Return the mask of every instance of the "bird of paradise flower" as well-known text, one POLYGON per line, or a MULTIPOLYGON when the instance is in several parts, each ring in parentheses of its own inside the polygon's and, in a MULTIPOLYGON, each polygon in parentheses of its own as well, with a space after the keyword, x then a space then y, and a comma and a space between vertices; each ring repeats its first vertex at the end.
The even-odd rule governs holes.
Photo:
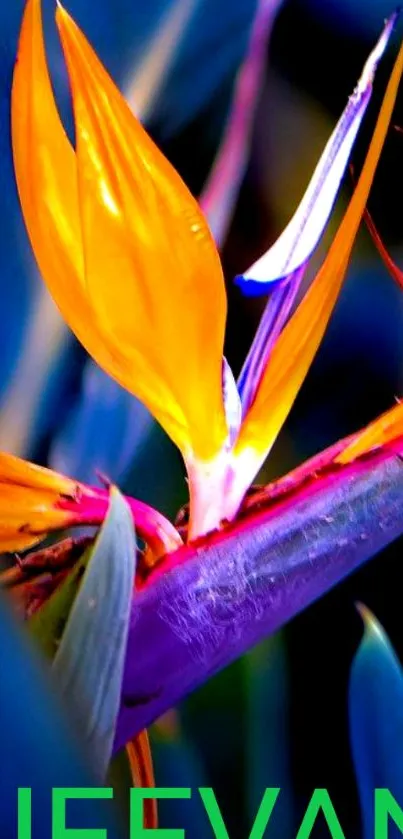
MULTIPOLYGON (((248 547, 264 524, 267 535, 281 529, 288 498, 296 516, 300 500, 313 509, 320 491, 324 502, 368 473, 374 480, 401 443, 403 410, 399 404, 368 427, 249 499, 246 494, 286 419, 323 336, 340 291, 392 113, 403 66, 403 47, 398 54, 366 159, 354 194, 320 271, 296 309, 295 300, 312 253, 326 224, 371 94, 374 74, 398 17, 389 20, 326 147, 299 208, 278 241, 237 281, 247 293, 269 293, 267 307, 237 384, 223 355, 227 299, 220 260, 212 235, 197 202, 136 119, 77 25, 59 4, 56 15, 71 85, 76 133, 76 149, 71 146, 58 115, 46 63, 39 0, 28 0, 23 21, 12 92, 12 135, 15 172, 23 215, 41 273, 63 316, 87 350, 108 374, 143 401, 180 449, 189 478, 190 522, 181 532, 155 510, 133 499, 128 499, 138 531, 147 544, 146 564, 158 566, 144 585, 145 615, 152 599, 161 595, 161 579, 172 599, 171 610, 181 603, 175 626, 167 613, 153 609, 164 630, 171 620, 172 636, 190 647, 200 621, 207 625, 211 614, 202 603, 210 552, 220 554, 228 585, 235 587, 229 599, 234 624, 236 597, 258 580, 257 566, 245 577, 245 561, 271 550, 261 535, 248 547), (187 568, 175 591, 175 571, 179 565, 187 568), (200 572, 204 549, 207 559, 206 574, 200 572), (242 581, 237 581, 237 559, 242 565, 242 581), (185 624, 188 618, 196 623, 192 633, 185 624)), ((107 490, 90 487, 3 453, 0 457, 0 548, 10 551, 31 547, 48 533, 68 526, 102 522, 109 505, 107 490)), ((181 662, 183 682, 152 691, 157 665, 145 653, 141 667, 147 701, 126 703, 118 726, 116 746, 124 743, 199 681, 257 640, 260 627, 230 636, 209 626, 211 646, 181 662), (218 656, 217 645, 228 649, 218 656)), ((369 557, 382 543, 374 539, 364 551, 352 541, 355 563, 369 557)), ((347 571, 345 565, 333 574, 322 571, 324 589, 347 571)), ((122 699, 133 681, 129 654, 122 699)), ((243 619, 251 627, 257 616, 245 612, 243 619)), ((294 611, 305 604, 299 592, 295 597, 294 611)), ((176 650, 171 650, 163 666, 171 667, 176 650)), ((322 591, 316 582, 305 602, 322 591)), ((392 528, 390 538, 403 528, 401 521, 392 528)), ((283 621, 293 611, 282 609, 283 621)))

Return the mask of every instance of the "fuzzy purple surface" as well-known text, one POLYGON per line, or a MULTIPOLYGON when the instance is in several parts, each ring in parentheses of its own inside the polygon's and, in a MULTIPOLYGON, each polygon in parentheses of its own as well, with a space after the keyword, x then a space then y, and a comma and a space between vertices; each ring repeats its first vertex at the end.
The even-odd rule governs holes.
POLYGON ((161 571, 154 573, 145 588, 136 594, 133 605, 120 713, 115 744, 116 750, 207 679, 280 627, 403 532, 402 492, 403 488, 403 443, 401 439, 397 444, 378 451, 348 466, 332 469, 297 486, 292 491, 241 519, 231 526, 194 545, 186 546, 168 557, 161 571))

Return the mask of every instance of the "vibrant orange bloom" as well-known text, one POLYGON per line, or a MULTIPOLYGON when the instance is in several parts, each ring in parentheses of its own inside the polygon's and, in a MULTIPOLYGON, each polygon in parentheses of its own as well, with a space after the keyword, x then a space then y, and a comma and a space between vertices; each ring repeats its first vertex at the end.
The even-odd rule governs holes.
POLYGON ((28 0, 22 27, 12 95, 12 132, 15 169, 22 209, 33 248, 44 279, 69 325, 97 362, 122 385, 142 399, 182 451, 188 472, 191 505, 189 537, 194 537, 217 527, 221 520, 234 518, 247 490, 271 448, 291 408, 323 336, 340 291, 388 127, 403 67, 403 46, 398 55, 359 182, 323 266, 293 316, 286 322, 306 267, 329 216, 355 138, 371 95, 374 73, 391 34, 397 15, 391 16, 326 147, 300 205, 290 223, 271 249, 241 279, 244 287, 269 288, 268 317, 264 317, 237 386, 223 357, 226 299, 219 255, 202 213, 176 172, 155 146, 129 108, 77 25, 59 4, 56 17, 70 79, 76 131, 76 150, 70 145, 57 112, 46 63, 39 0, 28 0))
POLYGON ((220 261, 214 242, 198 206, 171 165, 156 148, 116 88, 77 26, 59 5, 56 17, 70 75, 76 122, 77 149, 75 153, 66 136, 55 105, 44 52, 40 0, 29 0, 25 11, 14 78, 12 100, 12 127, 15 170, 23 213, 39 267, 65 319, 94 358, 107 372, 144 401, 185 455, 191 452, 206 460, 220 448, 227 435, 221 389, 221 368, 226 310, 226 298, 220 261))

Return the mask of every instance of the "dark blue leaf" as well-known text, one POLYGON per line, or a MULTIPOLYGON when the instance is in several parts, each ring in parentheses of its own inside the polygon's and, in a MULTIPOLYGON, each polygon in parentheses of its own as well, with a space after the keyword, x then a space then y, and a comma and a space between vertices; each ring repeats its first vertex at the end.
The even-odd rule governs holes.
MULTIPOLYGON (((387 788, 401 806, 403 801, 403 673, 400 663, 384 630, 372 614, 364 607, 359 607, 366 627, 364 635, 353 662, 350 676, 349 705, 351 746, 360 798, 363 823, 364 839, 372 839, 374 830, 374 792, 376 788, 387 788)), ((391 822, 388 833, 389 839, 400 837, 401 833, 391 822)))
POLYGON ((72 475, 80 480, 92 483, 96 482, 97 472, 116 482, 121 481, 139 448, 146 445, 155 423, 146 408, 133 396, 118 385, 92 362, 88 361, 84 370, 81 394, 76 404, 69 414, 53 444, 50 455, 50 465, 61 472, 72 475))
POLYGON ((247 770, 246 781, 250 820, 252 824, 262 799, 262 791, 268 787, 281 788, 281 794, 276 802, 275 813, 270 829, 270 839, 288 839, 295 835, 295 813, 293 809, 289 717, 289 686, 288 663, 284 633, 278 633, 266 640, 244 658, 247 698, 246 712, 247 740, 247 770))
MULTIPOLYGON (((32 789, 33 839, 51 839, 51 797, 53 788, 84 787, 97 787, 96 775, 87 764, 87 757, 82 752, 75 731, 69 724, 58 703, 55 690, 52 695, 51 683, 43 666, 1 599, 0 606, 0 708, 1 731, 0 746, 1 777, 0 800, 1 839, 15 839, 17 832, 17 788, 27 787, 32 789)), ((108 837, 118 837, 118 831, 114 822, 111 802, 87 802, 72 807, 75 825, 83 828, 100 827, 108 828, 108 837)), ((72 823, 72 814, 69 806, 69 827, 72 823)))

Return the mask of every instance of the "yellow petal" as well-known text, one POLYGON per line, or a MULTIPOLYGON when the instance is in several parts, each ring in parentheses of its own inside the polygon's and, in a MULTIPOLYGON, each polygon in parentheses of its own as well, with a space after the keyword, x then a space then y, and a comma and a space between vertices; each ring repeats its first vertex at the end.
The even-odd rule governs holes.
POLYGON ((335 463, 346 464, 363 455, 375 448, 386 444, 403 435, 403 403, 400 402, 391 409, 382 415, 355 436, 355 437, 341 453, 335 459, 335 463))
MULTIPOLYGON (((58 7, 57 20, 70 77, 75 115, 80 206, 85 259, 85 290, 91 311, 112 355, 119 359, 121 382, 147 405, 185 454, 192 451, 202 459, 209 459, 219 450, 227 434, 222 397, 222 358, 226 309, 226 298, 219 256, 201 211, 176 172, 155 146, 131 111, 79 29, 65 11, 58 7)), ((74 331, 83 330, 82 314, 74 304, 66 316, 74 331)), ((93 356, 102 365, 98 350, 92 349, 93 356)))
POLYGON ((275 440, 290 410, 307 373, 327 326, 343 282, 356 235, 367 200, 392 113, 403 68, 403 45, 399 52, 385 95, 374 133, 360 177, 352 198, 323 265, 306 295, 280 336, 261 381, 255 400, 250 409, 241 430, 235 453, 244 463, 246 471, 250 470, 252 480, 275 440))

